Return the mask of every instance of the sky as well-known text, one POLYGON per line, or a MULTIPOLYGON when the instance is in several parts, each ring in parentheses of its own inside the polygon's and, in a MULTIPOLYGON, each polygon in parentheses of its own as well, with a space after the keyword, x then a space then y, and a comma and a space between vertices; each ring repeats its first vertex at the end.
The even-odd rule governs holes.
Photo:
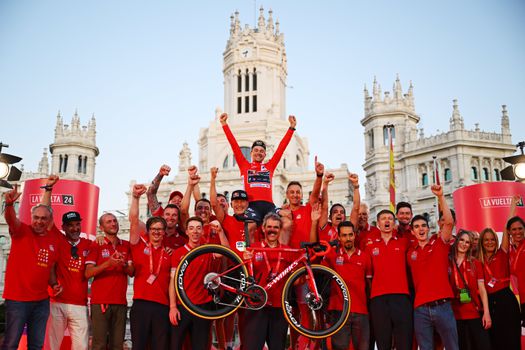
POLYGON ((204 0, 190 1, 158 0, 151 1, 113 0, 74 1, 70 0, 0 0, 0 141, 11 145, 3 151, 23 157, 24 170, 36 171, 44 148, 52 144, 57 112, 69 123, 76 109, 84 126, 94 113, 97 123, 97 143, 99 150, 94 183, 101 189, 99 211, 127 208, 126 192, 132 179, 149 183, 164 162, 177 170, 179 152, 184 141, 189 143, 195 163, 198 159, 198 131, 213 119, 215 108, 223 106, 222 56, 229 34, 230 15, 238 9, 242 26, 253 26, 260 6, 272 10, 284 34, 288 63, 287 113, 298 116, 297 132, 310 143, 310 168, 315 154, 328 167, 337 168, 343 162, 363 177, 364 150, 363 129, 359 121, 364 117, 363 88, 365 83, 370 90, 375 76, 384 90, 390 91, 398 73, 405 93, 412 80, 417 111, 426 136, 448 130, 453 98, 457 100, 467 129, 474 129, 475 122, 484 131, 500 131, 501 105, 508 105, 513 142, 525 141, 525 40, 525 2, 519 0, 413 1, 302 1, 204 0))

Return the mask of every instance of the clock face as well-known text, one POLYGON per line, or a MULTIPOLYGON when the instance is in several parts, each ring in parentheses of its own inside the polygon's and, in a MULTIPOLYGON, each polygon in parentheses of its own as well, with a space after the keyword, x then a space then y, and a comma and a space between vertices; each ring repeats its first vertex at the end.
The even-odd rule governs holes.
POLYGON ((251 49, 247 48, 243 48, 241 51, 241 57, 244 58, 249 58, 251 55, 251 49))

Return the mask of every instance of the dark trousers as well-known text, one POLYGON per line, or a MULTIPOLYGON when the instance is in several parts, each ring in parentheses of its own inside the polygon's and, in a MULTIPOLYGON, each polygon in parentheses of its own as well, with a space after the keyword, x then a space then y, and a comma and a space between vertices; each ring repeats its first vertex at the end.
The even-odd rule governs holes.
POLYGON ((18 349, 18 345, 24 329, 24 326, 27 325, 27 342, 28 350, 32 350, 43 349, 47 321, 49 314, 49 299, 45 299, 40 301, 34 301, 24 302, 9 300, 5 300, 5 306, 6 328, 2 349, 9 350, 14 350, 18 349))
POLYGON ((413 338, 413 316, 412 305, 408 295, 400 294, 388 294, 375 297, 370 300, 370 311, 376 344, 379 350, 392 350, 392 336, 394 339, 395 345, 397 350, 411 350, 413 338))
POLYGON ((209 343, 210 332, 212 321, 210 320, 198 317, 190 313, 181 305, 179 305, 178 309, 180 313, 180 319, 177 326, 171 326, 171 350, 181 350, 183 346, 187 334, 189 333, 191 341, 191 350, 208 350, 210 342, 209 343))
POLYGON ((108 349, 115 350, 122 350, 125 334, 127 307, 126 305, 108 304, 103 308, 101 304, 92 304, 91 307, 92 331, 92 350, 104 350, 108 349))
POLYGON ((459 350, 491 350, 490 338, 487 329, 486 331, 483 327, 481 318, 475 318, 477 319, 456 320, 458 335, 459 350))
POLYGON ((133 349, 137 349, 164 350, 169 348, 169 335, 170 331, 169 314, 169 306, 150 301, 137 299, 133 301, 130 313, 130 322, 132 342, 133 349))
POLYGON ((268 346, 268 350, 284 350, 286 345, 286 340, 288 328, 288 324, 284 316, 281 308, 269 307, 265 307, 260 310, 244 310, 244 323, 241 328, 241 350, 258 350, 263 349, 265 342, 268 346))
POLYGON ((274 203, 265 201, 251 201, 249 204, 249 208, 250 208, 257 212, 261 220, 263 219, 266 214, 274 210, 276 207, 274 203))
POLYGON ((502 349, 517 350, 521 349, 521 331, 520 310, 518 302, 515 296, 508 287, 497 292, 488 295, 490 313, 492 321, 492 327, 488 329, 491 340, 491 344, 502 349))

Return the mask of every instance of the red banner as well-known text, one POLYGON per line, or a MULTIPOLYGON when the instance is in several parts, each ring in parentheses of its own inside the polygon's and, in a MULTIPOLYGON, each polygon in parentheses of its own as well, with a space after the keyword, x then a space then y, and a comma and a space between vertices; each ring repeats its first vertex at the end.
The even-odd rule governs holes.
MULTIPOLYGON (((92 184, 81 181, 60 179, 53 187, 51 199, 54 221, 57 227, 61 229, 62 223, 62 215, 67 212, 72 211, 78 211, 82 219, 82 236, 88 238, 96 236, 99 194, 99 188, 92 184)), ((39 187, 45 185, 46 179, 32 179, 24 182, 24 189, 21 198, 19 213, 19 217, 22 222, 31 223, 31 208, 40 203, 44 190, 39 187)))
POLYGON ((463 187, 457 190, 453 194, 454 205, 457 220, 456 227, 460 229, 472 230, 480 232, 487 227, 491 227, 497 232, 503 232, 509 215, 511 202, 514 195, 521 195, 521 200, 516 209, 516 214, 525 219, 525 209, 524 205, 525 193, 525 184, 514 182, 490 182, 463 187))

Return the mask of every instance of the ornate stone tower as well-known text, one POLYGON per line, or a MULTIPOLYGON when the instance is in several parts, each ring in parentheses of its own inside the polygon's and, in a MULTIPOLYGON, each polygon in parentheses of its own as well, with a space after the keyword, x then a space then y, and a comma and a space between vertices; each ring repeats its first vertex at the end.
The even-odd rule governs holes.
POLYGON ((51 172, 57 174, 62 178, 85 181, 85 182, 94 183, 95 167, 95 158, 99 155, 99 150, 96 144, 96 121, 93 115, 87 126, 81 126, 76 110, 71 121, 71 125, 64 124, 62 116, 58 112, 54 141, 49 147, 50 152, 52 156, 51 172))

